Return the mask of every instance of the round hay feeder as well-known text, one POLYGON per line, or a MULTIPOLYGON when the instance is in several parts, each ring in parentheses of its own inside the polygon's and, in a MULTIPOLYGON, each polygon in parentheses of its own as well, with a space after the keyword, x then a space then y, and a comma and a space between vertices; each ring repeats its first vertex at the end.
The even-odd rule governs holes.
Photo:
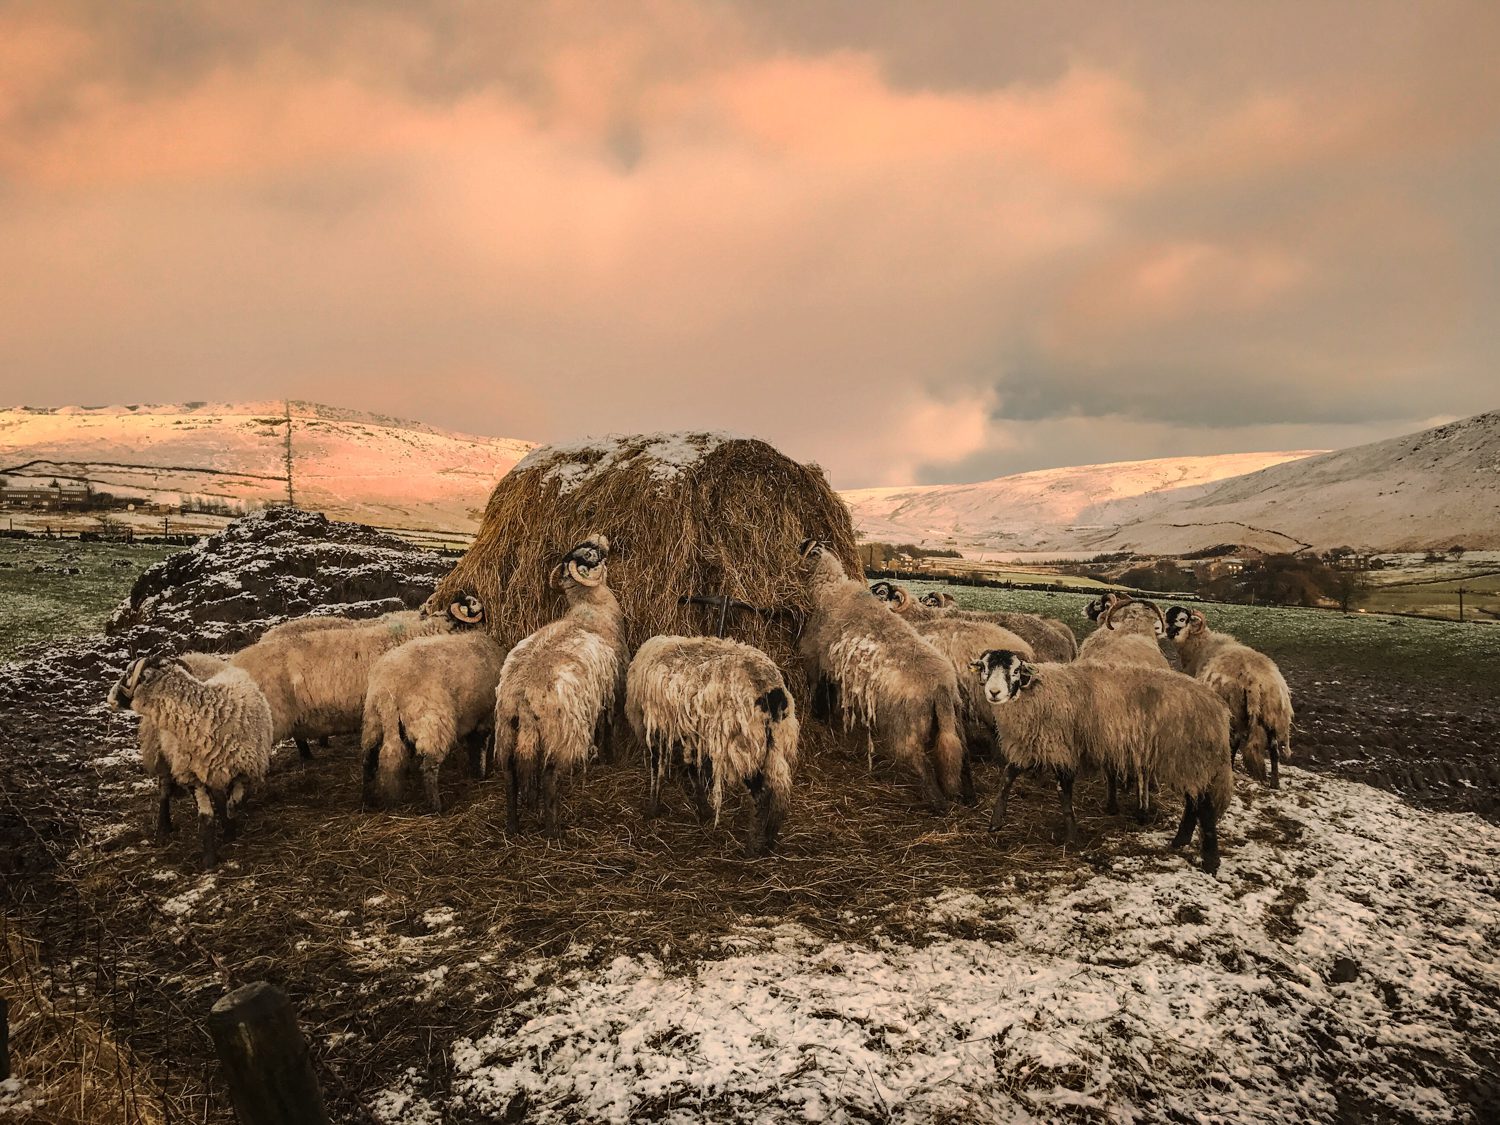
POLYGON ((611 541, 608 582, 623 607, 631 649, 655 634, 707 635, 717 633, 722 617, 725 635, 762 647, 780 665, 798 696, 805 691, 794 644, 800 622, 810 608, 798 566, 797 545, 810 536, 829 543, 851 575, 862 575, 849 511, 817 466, 798 464, 764 441, 714 432, 614 436, 537 448, 500 481, 492 493, 473 546, 439 585, 429 604, 443 607, 460 591, 474 591, 483 601, 492 633, 508 646, 567 611, 564 599, 547 581, 550 569, 569 548, 594 533, 604 532, 611 541), (689 602, 684 597, 731 598, 755 609, 689 602))

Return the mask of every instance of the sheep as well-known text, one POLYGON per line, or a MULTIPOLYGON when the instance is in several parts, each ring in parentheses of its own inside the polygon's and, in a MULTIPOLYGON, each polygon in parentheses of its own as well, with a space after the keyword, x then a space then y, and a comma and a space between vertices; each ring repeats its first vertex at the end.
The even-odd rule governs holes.
POLYGON ((959 609, 953 595, 935 590, 922 595, 917 602, 948 617, 986 621, 990 621, 1020 636, 1034 651, 1038 660, 1057 662, 1065 662, 1075 658, 1078 651, 1078 641, 1072 629, 1064 622, 1037 614, 996 610, 986 611, 959 609))
POLYGON ((1176 646, 1185 672, 1210 686, 1228 706, 1232 720, 1231 757, 1242 749, 1247 771, 1272 788, 1280 788, 1279 766, 1282 759, 1291 757, 1290 738, 1293 710, 1288 687, 1276 663, 1269 657, 1237 641, 1233 636, 1210 630, 1203 612, 1173 605, 1166 614, 1166 635, 1176 646), (1271 764, 1267 779, 1267 753, 1271 764))
MULTIPOLYGON (((171 733, 159 731, 154 721, 142 715, 138 725, 137 734, 143 769, 147 774, 158 777, 169 776, 167 764, 175 754, 170 749, 164 756, 161 745, 162 738, 171 739, 171 733)), ((223 658, 206 653, 188 652, 177 656, 178 661, 196 680, 207 680, 229 666, 223 658)), ((159 822, 157 828, 158 835, 163 834, 164 830, 159 822)))
POLYGON ((679 761, 684 765, 693 789, 700 821, 707 821, 710 805, 716 823, 726 788, 744 785, 756 802, 757 833, 747 851, 753 856, 771 851, 786 813, 798 754, 799 725, 793 701, 777 665, 761 650, 737 641, 712 637, 656 636, 641 645, 628 667, 625 703, 626 716, 637 743, 645 749, 651 778, 648 816, 659 815, 661 782, 679 761))
MULTIPOLYGON (((1160 610, 1153 602, 1135 600, 1128 595, 1107 591, 1084 609, 1087 615, 1098 620, 1098 628, 1086 638, 1078 653, 1077 662, 1092 664, 1132 665, 1170 671, 1171 663, 1162 651, 1157 638, 1165 634, 1165 625, 1160 610)), ((1137 797, 1136 818, 1141 824, 1148 820, 1151 778, 1137 774, 1135 780, 1137 797)), ((1113 769, 1106 770, 1107 786, 1105 812, 1112 816, 1119 812, 1118 790, 1121 777, 1113 769)))
POLYGON ((872 597, 862 582, 846 577, 840 562, 826 545, 810 539, 801 544, 798 551, 809 579, 813 610, 805 622, 798 646, 812 687, 825 700, 835 691, 844 720, 856 715, 866 726, 872 756, 877 738, 891 758, 916 772, 928 805, 937 813, 946 812, 950 795, 973 800, 968 756, 956 728, 960 703, 956 674, 950 661, 920 637, 911 626, 872 597))
POLYGON ((1233 776, 1228 757, 1230 715, 1217 695, 1202 684, 1176 672, 1136 666, 1078 663, 1036 665, 1014 652, 986 652, 973 666, 995 711, 1010 760, 1006 781, 993 809, 990 828, 996 832, 1005 821, 1009 792, 1020 769, 1030 766, 1053 768, 1059 782, 1066 842, 1077 845, 1079 835, 1072 805, 1073 779, 1081 769, 1101 766, 1122 773, 1149 773, 1164 786, 1184 793, 1184 816, 1169 846, 1175 850, 1191 842, 1195 825, 1201 828, 1201 865, 1210 875, 1218 870, 1217 820, 1233 799, 1233 776))
POLYGON ((134 659, 108 694, 111 709, 131 709, 153 724, 160 758, 153 766, 160 782, 157 827, 159 836, 172 831, 170 804, 173 794, 191 788, 197 805, 203 864, 206 870, 216 865, 219 827, 226 842, 236 835, 235 812, 249 786, 259 783, 267 773, 273 740, 273 722, 269 705, 251 677, 240 669, 226 666, 205 680, 196 679, 187 663, 162 655, 134 659))
POLYGON ((919 636, 948 658, 953 665, 958 679, 961 724, 965 733, 965 745, 971 754, 981 748, 998 752, 999 744, 992 713, 977 682, 969 673, 969 665, 981 653, 989 649, 1004 649, 1028 653, 1028 659, 1036 659, 1032 646, 1019 635, 989 620, 943 615, 931 607, 912 598, 904 588, 887 581, 879 581, 869 587, 872 593, 912 626, 919 636))
POLYGON ((461 594, 449 607, 447 613, 413 617, 409 612, 396 613, 355 627, 294 632, 258 642, 230 656, 230 663, 250 674, 265 695, 274 715, 276 741, 293 736, 304 759, 310 757, 306 739, 361 731, 369 671, 383 654, 412 639, 476 627, 484 618, 484 611, 476 597, 461 594))
POLYGON ((495 757, 507 776, 507 832, 519 833, 521 802, 540 808, 547 836, 560 836, 558 774, 586 765, 600 733, 622 696, 629 653, 625 638, 623 609, 606 583, 609 539, 597 534, 571 549, 553 569, 548 581, 567 596, 568 613, 523 638, 505 658, 495 698, 495 757))
POLYGON ((381 803, 394 803, 400 796, 402 770, 413 756, 419 762, 430 809, 434 815, 443 811, 438 778, 442 764, 457 742, 477 732, 486 732, 494 720, 494 699, 506 651, 484 631, 420 637, 381 655, 370 672, 363 710, 362 748, 365 754, 365 785, 367 800, 372 782, 381 803))
MULTIPOLYGON (((413 624, 421 617, 418 610, 402 610, 389 612, 375 619, 359 619, 327 615, 307 616, 293 618, 271 627, 261 634, 257 643, 319 631, 365 627, 376 624, 392 625, 398 623, 413 624)), ((307 739, 299 736, 294 739, 299 751, 299 757, 305 761, 312 758, 307 739)), ((318 738, 319 747, 327 748, 330 744, 330 737, 325 734, 318 738)))

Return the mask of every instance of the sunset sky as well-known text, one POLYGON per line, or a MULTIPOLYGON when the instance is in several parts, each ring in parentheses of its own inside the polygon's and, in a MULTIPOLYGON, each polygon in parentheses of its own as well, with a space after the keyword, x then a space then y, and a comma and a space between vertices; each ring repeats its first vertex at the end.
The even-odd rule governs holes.
POLYGON ((1064 464, 1176 454, 1342 446, 1500 405, 1500 4, 1396 3, 735 3, 255 2, 223 0, 0 3, 0 403, 45 405, 294 397, 403 415, 457 430, 545 440, 606 431, 700 427, 753 433, 826 467, 837 486, 968 480, 1064 464))

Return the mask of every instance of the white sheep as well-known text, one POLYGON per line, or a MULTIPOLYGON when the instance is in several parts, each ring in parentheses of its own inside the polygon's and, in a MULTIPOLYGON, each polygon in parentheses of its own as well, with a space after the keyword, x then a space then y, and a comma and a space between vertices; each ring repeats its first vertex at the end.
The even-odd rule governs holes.
POLYGON ((262 689, 273 712, 276 742, 290 736, 297 740, 300 752, 307 758, 306 739, 361 731, 369 673, 381 656, 409 640, 478 626, 484 619, 483 608, 474 596, 463 595, 455 599, 445 614, 415 615, 408 610, 348 628, 293 631, 247 647, 231 656, 229 663, 246 671, 262 689))
POLYGON ((1293 712, 1289 689, 1275 661, 1240 642, 1231 635, 1210 630, 1203 612, 1173 605, 1166 614, 1166 636, 1176 644, 1184 672, 1200 680, 1215 691, 1228 707, 1231 717, 1231 755, 1242 750, 1247 771, 1273 788, 1280 787, 1279 766, 1282 759, 1291 757, 1290 736, 1293 712), (1267 755, 1271 766, 1267 779, 1267 755))
POLYGON ((1203 869, 1211 874, 1218 869, 1217 822, 1233 798, 1233 778, 1229 760, 1229 715, 1221 700, 1201 683, 1175 672, 1135 666, 1079 663, 1035 664, 1012 652, 988 652, 973 665, 994 708, 1009 758, 1007 777, 991 816, 992 832, 1004 823, 1010 790, 1021 768, 1052 768, 1060 785, 1066 842, 1076 845, 1079 835, 1071 801, 1075 774, 1090 768, 1112 769, 1123 775, 1147 773, 1163 787, 1184 793, 1184 817, 1170 846, 1176 849, 1190 843, 1195 825, 1202 828, 1201 851, 1203 869))
POLYGON ((520 640, 505 659, 495 698, 495 757, 508 776, 507 832, 519 833, 521 803, 540 806, 547 835, 560 835, 558 775, 586 765, 602 723, 607 722, 622 695, 629 654, 625 639, 623 610, 606 583, 609 540, 597 534, 573 548, 553 570, 548 581, 566 594, 568 613, 520 640))
POLYGON ((271 709, 252 679, 241 670, 227 666, 205 680, 196 679, 186 664, 167 656, 139 657, 128 666, 108 695, 112 709, 129 708, 150 721, 155 730, 158 761, 154 770, 160 782, 157 828, 161 835, 171 831, 170 800, 175 793, 190 788, 197 805, 204 868, 216 865, 219 827, 226 842, 236 834, 235 813, 249 786, 259 783, 266 776, 273 742, 271 709))
POLYGON ((847 578, 838 559, 827 545, 808 539, 798 549, 808 574, 813 610, 804 625, 798 646, 816 699, 830 703, 834 694, 844 719, 857 718, 866 726, 872 755, 877 744, 897 762, 916 772, 928 804, 936 812, 946 811, 951 795, 971 800, 973 791, 968 758, 956 726, 961 705, 955 671, 950 661, 920 637, 910 624, 891 612, 859 581, 847 578))
POLYGON ((402 773, 413 756, 419 764, 431 812, 441 813, 439 770, 456 743, 474 734, 487 734, 495 718, 494 700, 506 652, 489 634, 479 631, 423 637, 406 643, 380 657, 370 673, 364 707, 362 745, 365 755, 365 782, 368 798, 372 780, 380 802, 390 804, 399 799, 402 773))
POLYGON ((980 751, 998 752, 1000 748, 992 710, 985 699, 981 688, 969 671, 972 662, 986 650, 1010 650, 1025 653, 1028 659, 1036 659, 1034 648, 1018 634, 988 619, 944 614, 928 605, 912 598, 905 588, 887 581, 871 584, 870 591, 913 627, 920 637, 949 659, 954 668, 959 690, 960 716, 966 748, 970 755, 980 751))
POLYGON ((993 622, 1019 636, 1033 649, 1038 660, 1053 662, 1064 662, 1074 659, 1078 651, 1078 641, 1072 629, 1064 622, 1046 616, 1015 611, 987 610, 968 610, 959 608, 955 598, 947 592, 934 590, 922 595, 917 601, 923 606, 945 616, 993 622))
POLYGON ((700 820, 706 820, 711 809, 716 823, 725 791, 743 785, 755 800, 758 824, 750 855, 771 851, 787 811, 798 752, 799 725, 791 695, 776 664, 761 650, 737 641, 712 637, 655 636, 642 644, 628 667, 625 712, 637 743, 645 749, 650 775, 649 817, 660 813, 660 784, 676 765, 683 766, 692 786, 700 820))

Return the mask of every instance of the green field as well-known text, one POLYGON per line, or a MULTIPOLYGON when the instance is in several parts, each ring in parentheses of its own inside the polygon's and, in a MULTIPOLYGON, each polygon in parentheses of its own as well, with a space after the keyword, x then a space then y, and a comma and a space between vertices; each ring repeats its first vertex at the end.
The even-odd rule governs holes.
POLYGON ((154 563, 184 549, 181 545, 86 543, 68 540, 0 540, 0 661, 31 642, 101 631, 112 610, 125 598, 136 578, 154 563), (64 575, 51 568, 80 567, 82 574, 64 575), (49 568, 38 572, 33 567, 49 568))
MULTIPOLYGON (((1343 614, 1332 610, 1196 603, 1205 611, 1212 627, 1232 634, 1276 659, 1326 666, 1334 677, 1341 669, 1416 684, 1433 677, 1450 684, 1470 685, 1492 691, 1500 675, 1500 625, 1450 622, 1366 613, 1343 614)), ((964 608, 993 608, 1038 613, 1066 620, 1081 638, 1094 628, 1082 613, 1088 596, 1068 593, 981 588, 915 581, 902 584, 917 593, 936 588, 947 588, 964 608)), ((1165 608, 1172 603, 1164 597, 1160 604, 1165 608)))
POLYGON ((1458 620, 1458 591, 1461 586, 1465 591, 1464 602, 1466 620, 1500 621, 1500 573, 1454 579, 1379 586, 1372 589, 1361 605, 1370 612, 1415 613, 1458 620))

